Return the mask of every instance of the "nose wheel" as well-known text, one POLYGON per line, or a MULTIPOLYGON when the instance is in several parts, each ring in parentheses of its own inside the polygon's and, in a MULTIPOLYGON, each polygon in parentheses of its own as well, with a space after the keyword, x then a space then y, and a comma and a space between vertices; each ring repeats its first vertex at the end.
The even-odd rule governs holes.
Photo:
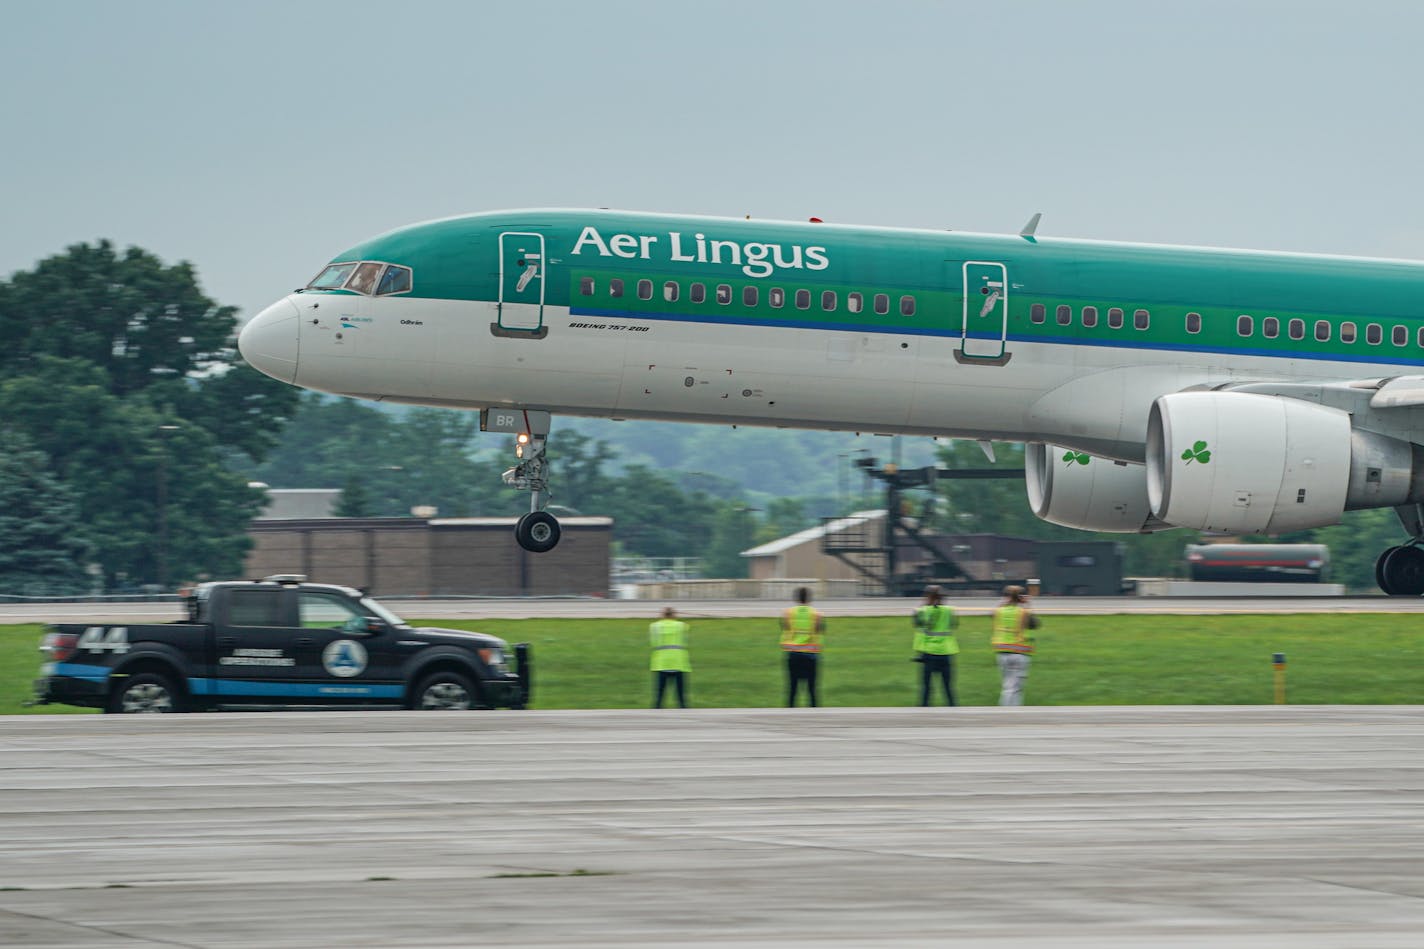
POLYGON ((516 540, 522 548, 531 552, 540 553, 546 552, 556 546, 561 536, 561 529, 557 519, 546 511, 532 511, 520 517, 516 525, 515 532, 516 540))
POLYGON ((525 431, 517 434, 516 456, 521 459, 519 464, 503 473, 502 479, 506 485, 531 492, 530 511, 519 518, 515 530, 516 541, 525 550, 536 553, 543 553, 555 548, 561 537, 560 525, 553 515, 540 509, 548 489, 548 466, 546 458, 547 432, 543 434, 525 431))

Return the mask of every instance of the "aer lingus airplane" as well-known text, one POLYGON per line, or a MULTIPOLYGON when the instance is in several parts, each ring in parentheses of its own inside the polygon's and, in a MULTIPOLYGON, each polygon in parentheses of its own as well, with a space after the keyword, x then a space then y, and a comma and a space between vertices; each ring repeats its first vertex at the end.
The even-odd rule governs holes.
POLYGON ((533 495, 515 534, 526 550, 548 550, 559 541, 558 522, 540 506, 548 485, 545 447, 550 414, 898 433, 1026 442, 1029 504, 1044 520, 1089 530, 1135 532, 1184 527, 1218 532, 1270 534, 1336 523, 1346 509, 1393 507, 1411 539, 1381 554, 1376 575, 1387 593, 1424 594, 1424 263, 1039 238, 1033 221, 1017 236, 582 210, 519 210, 475 214, 409 226, 366 241, 335 257, 309 284, 259 313, 240 332, 240 351, 259 370, 296 386, 379 401, 479 409, 486 429, 520 434, 522 460, 505 478, 533 495))

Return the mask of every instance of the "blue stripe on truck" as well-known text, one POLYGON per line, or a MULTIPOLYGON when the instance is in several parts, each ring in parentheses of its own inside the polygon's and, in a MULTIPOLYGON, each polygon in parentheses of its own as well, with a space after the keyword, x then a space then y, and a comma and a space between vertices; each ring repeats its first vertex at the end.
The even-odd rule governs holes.
POLYGON ((101 684, 105 682, 111 673, 111 669, 106 666, 69 662, 57 662, 52 664, 48 674, 52 676, 64 676, 101 684))
POLYGON ((403 685, 377 685, 325 683, 282 683, 278 682, 213 678, 190 678, 188 682, 191 694, 198 696, 295 697, 308 698, 319 698, 326 697, 339 698, 362 697, 384 699, 401 699, 406 692, 403 685))

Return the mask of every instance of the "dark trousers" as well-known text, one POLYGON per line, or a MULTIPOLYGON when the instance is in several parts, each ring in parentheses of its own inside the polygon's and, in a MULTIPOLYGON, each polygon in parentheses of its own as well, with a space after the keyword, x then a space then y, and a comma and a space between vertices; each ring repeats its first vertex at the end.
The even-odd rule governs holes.
POLYGON ((956 706, 956 702, 953 687, 953 657, 949 655, 922 654, 920 706, 930 706, 933 677, 937 674, 942 678, 947 706, 956 706))
POLYGON ((680 708, 687 708, 685 689, 686 674, 681 671, 673 670, 664 670, 655 673, 655 695, 653 708, 662 708, 664 692, 670 682, 675 685, 678 703, 680 708))
POLYGON ((815 653, 787 651, 788 690, 787 707, 794 707, 800 686, 804 681, 811 708, 818 706, 817 690, 817 674, 819 662, 819 655, 815 653))

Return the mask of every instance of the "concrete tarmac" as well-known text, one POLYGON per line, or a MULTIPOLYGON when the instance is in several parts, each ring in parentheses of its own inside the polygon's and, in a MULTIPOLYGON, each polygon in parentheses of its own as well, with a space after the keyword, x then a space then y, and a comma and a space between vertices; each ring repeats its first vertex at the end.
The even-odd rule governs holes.
POLYGON ((9 947, 661 946, 1132 947, 1419 947, 1424 933, 1424 707, 1029 708, 489 712, 437 714, 386 712, 19 717, 0 719, 0 944, 9 947))

